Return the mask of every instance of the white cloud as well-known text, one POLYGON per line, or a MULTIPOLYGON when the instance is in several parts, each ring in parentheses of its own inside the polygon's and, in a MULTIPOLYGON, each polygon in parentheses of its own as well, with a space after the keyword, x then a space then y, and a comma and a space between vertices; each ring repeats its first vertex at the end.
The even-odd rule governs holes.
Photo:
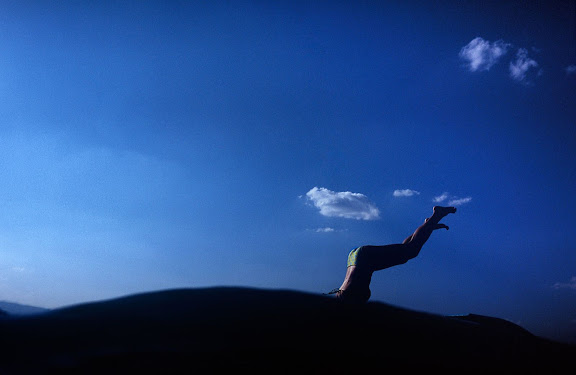
POLYGON ((472 199, 471 197, 467 197, 465 198, 457 198, 453 199, 448 202, 448 206, 459 206, 470 202, 472 199))
POLYGON ((319 209, 321 215, 329 217, 338 217, 361 220, 373 220, 379 218, 379 209, 364 195, 359 193, 345 192, 335 192, 325 188, 313 187, 305 196, 313 203, 315 207, 319 209))
POLYGON ((501 40, 492 43, 480 37, 476 37, 472 41, 462 48, 459 54, 460 58, 466 61, 467 64, 470 71, 487 71, 498 62, 500 58, 506 54, 511 45, 501 40))
POLYGON ((315 231, 315 232, 320 233, 328 233, 333 232, 336 230, 333 228, 329 227, 326 227, 322 228, 317 228, 315 231))
POLYGON ((447 205, 450 206, 459 206, 470 202, 473 199, 470 197, 461 198, 454 196, 453 196, 446 192, 445 192, 439 196, 434 197, 433 200, 434 203, 441 203, 447 200, 448 200, 447 205))
POLYGON ((538 67, 538 63, 534 60, 528 57, 528 50, 521 48, 517 51, 516 60, 512 61, 509 66, 510 74, 511 78, 515 80, 520 82, 525 81, 526 75, 528 71, 532 68, 538 67))
POLYGON ((409 197, 414 195, 418 195, 421 193, 419 192, 414 190, 408 189, 405 189, 401 190, 396 190, 393 192, 393 196, 396 197, 409 197))
MULTIPOLYGON (((473 72, 478 71, 488 71, 514 46, 502 40, 491 42, 479 37, 477 37, 460 50, 459 57, 466 62, 468 69, 473 72)), ((527 75, 533 70, 539 67, 539 64, 533 59, 528 56, 528 50, 524 48, 517 48, 516 55, 509 63, 509 73, 511 78, 516 81, 527 84, 532 83, 527 79, 527 75)), ((568 75, 576 73, 576 65, 571 65, 565 69, 568 75)), ((542 75, 542 69, 535 72, 536 75, 542 75)), ((532 46, 532 51, 538 52, 540 51, 532 46)))
POLYGON ((553 285, 553 288, 556 289, 569 289, 576 290, 576 276, 573 276, 570 280, 569 282, 565 283, 558 282, 553 285))
POLYGON ((565 70, 567 75, 575 75, 576 73, 576 65, 571 65, 565 68, 565 70))
POLYGON ((442 195, 438 196, 433 199, 433 202, 438 203, 442 202, 448 198, 448 193, 443 193, 442 195))

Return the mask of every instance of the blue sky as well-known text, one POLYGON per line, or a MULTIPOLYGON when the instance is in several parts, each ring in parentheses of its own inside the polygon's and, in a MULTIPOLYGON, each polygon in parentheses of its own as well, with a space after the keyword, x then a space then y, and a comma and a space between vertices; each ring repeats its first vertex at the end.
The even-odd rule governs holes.
POLYGON ((505 318, 543 336, 576 341, 576 240, 574 233, 576 206, 576 4, 572 1, 536 4, 521 2, 377 2, 59 2, 27 1, 0 5, 0 292, 0 299, 46 307, 56 307, 158 289, 228 285, 297 289, 317 293, 329 291, 343 281, 348 250, 357 245, 399 243, 430 215, 433 204, 456 204, 460 211, 444 220, 452 229, 435 233, 416 260, 375 274, 372 285, 373 300, 440 314, 482 314, 505 318))

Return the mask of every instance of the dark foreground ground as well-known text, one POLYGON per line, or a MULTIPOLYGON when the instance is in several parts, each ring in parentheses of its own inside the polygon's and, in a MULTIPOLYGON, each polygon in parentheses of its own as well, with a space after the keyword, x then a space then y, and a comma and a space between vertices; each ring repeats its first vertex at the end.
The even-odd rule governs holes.
POLYGON ((504 320, 474 315, 459 317, 446 317, 402 309, 381 303, 371 303, 361 306, 342 305, 332 298, 299 292, 240 288, 208 288, 162 291, 60 309, 36 316, 0 319, 0 374, 41 373, 168 373, 194 373, 201 374, 237 371, 273 374, 288 374, 389 373, 393 371, 424 370, 440 370, 444 373, 519 373, 564 374, 575 373, 576 347, 539 338, 518 326, 504 320))

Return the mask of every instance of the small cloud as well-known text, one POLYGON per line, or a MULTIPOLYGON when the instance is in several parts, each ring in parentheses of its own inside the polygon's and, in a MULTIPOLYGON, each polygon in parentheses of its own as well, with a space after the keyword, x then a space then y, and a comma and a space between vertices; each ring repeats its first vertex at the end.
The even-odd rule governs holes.
POLYGON ((466 61, 469 70, 473 72, 478 71, 487 71, 498 62, 500 58, 506 54, 511 45, 501 40, 492 43, 480 37, 476 37, 472 41, 462 48, 459 54, 460 58, 466 61))
POLYGON ((434 197, 433 200, 434 203, 440 203, 444 202, 448 200, 447 205, 450 206, 459 206, 470 202, 473 199, 470 197, 461 198, 454 196, 452 196, 448 193, 446 192, 442 194, 442 195, 434 197))
POLYGON ((448 198, 448 193, 443 193, 443 194, 434 198, 433 197, 433 202, 438 203, 442 202, 448 198))
POLYGON ((12 271, 16 272, 21 273, 25 271, 25 268, 23 267, 12 267, 12 271))
POLYGON ((321 228, 310 229, 306 229, 307 232, 322 233, 333 233, 346 232, 349 230, 347 229, 337 229, 330 227, 319 227, 321 228))
POLYGON ((453 199, 448 202, 448 206, 459 206, 470 202, 472 199, 471 197, 467 197, 465 198, 459 198, 453 199))
POLYGON ((414 190, 408 189, 405 189, 401 190, 396 190, 393 192, 393 196, 396 197, 409 197, 414 195, 418 195, 421 193, 419 192, 414 190))
POLYGON ((538 63, 534 60, 528 57, 528 50, 521 48, 517 50, 516 60, 512 61, 509 66, 511 78, 519 82, 525 81, 527 72, 532 68, 538 67, 538 63))
POLYGON ((553 288, 557 290, 560 289, 569 289, 576 290, 576 276, 573 276, 570 280, 569 282, 565 283, 558 282, 553 285, 553 288))
POLYGON ((317 233, 328 233, 333 232, 336 230, 333 228, 329 227, 325 227, 323 228, 318 228, 314 231, 317 233))
MULTIPOLYGON (((488 71, 514 46, 501 40, 494 42, 487 41, 480 37, 477 37, 460 50, 459 57, 466 62, 467 67, 471 72, 480 71, 488 71)), ((535 76, 539 76, 543 73, 542 69, 536 70, 539 66, 537 62, 528 56, 528 49, 524 48, 518 48, 515 57, 509 64, 509 69, 510 77, 514 80, 521 83, 528 84, 532 83, 527 78, 528 74, 535 76)), ((576 73, 576 65, 570 65, 566 70, 568 75, 576 73)), ((537 53, 541 51, 533 46, 530 51, 537 53)))
POLYGON ((325 188, 313 187, 305 196, 313 203, 315 207, 319 209, 321 215, 329 217, 338 217, 361 220, 373 220, 379 218, 379 210, 366 196, 360 193, 344 192, 335 192, 325 188))
POLYGON ((567 67, 565 69, 567 75, 576 75, 576 65, 571 65, 567 67))

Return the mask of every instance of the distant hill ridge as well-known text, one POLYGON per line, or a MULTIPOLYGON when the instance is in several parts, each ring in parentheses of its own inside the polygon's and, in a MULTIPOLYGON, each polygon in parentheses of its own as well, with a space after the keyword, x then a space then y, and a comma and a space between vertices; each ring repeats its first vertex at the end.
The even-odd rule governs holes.
POLYGON ((394 369, 412 369, 441 370, 445 373, 461 373, 467 371, 505 370, 509 373, 525 373, 529 371, 559 371, 568 365, 572 366, 576 353, 576 347, 538 338, 519 326, 501 319, 476 315, 449 317, 414 311, 376 302, 358 306, 343 304, 333 298, 296 291, 223 287, 159 291, 56 309, 40 315, 0 320, 0 349, 7 360, 0 363, 0 372, 72 371, 76 373, 145 370, 161 373, 237 371, 246 370, 257 373, 364 373, 394 369))
POLYGON ((26 315, 37 314, 46 312, 50 311, 49 309, 38 307, 20 304, 11 302, 4 301, 0 301, 0 311, 4 311, 6 314, 19 315, 26 315))

